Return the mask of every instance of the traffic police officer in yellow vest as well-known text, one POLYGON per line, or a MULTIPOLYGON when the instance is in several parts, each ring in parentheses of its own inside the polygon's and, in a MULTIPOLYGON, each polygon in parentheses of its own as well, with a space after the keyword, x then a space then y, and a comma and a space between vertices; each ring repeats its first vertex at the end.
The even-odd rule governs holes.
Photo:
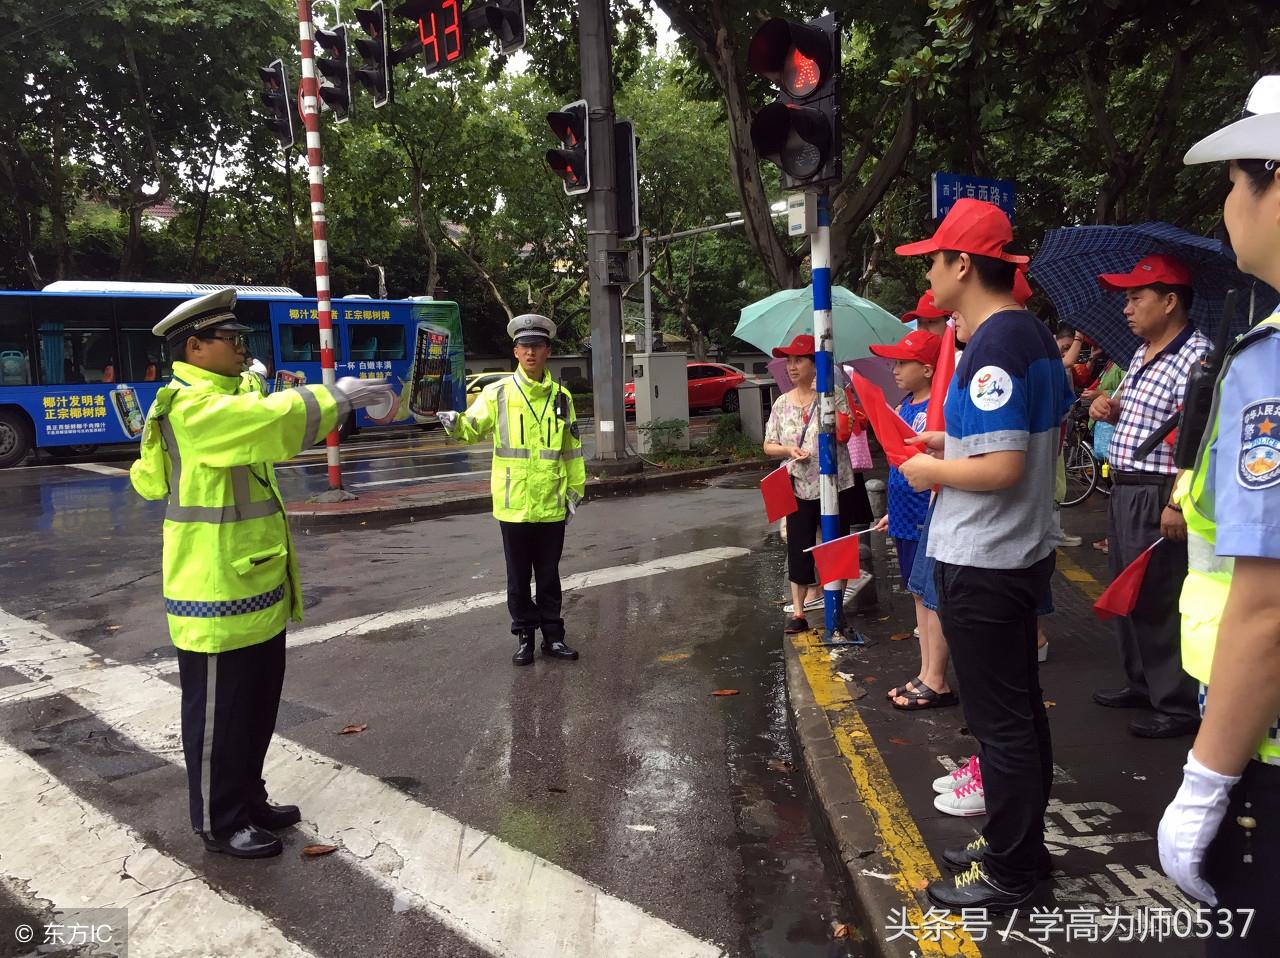
POLYGON ((565 644, 559 566, 567 522, 571 519, 585 492, 585 463, 571 395, 546 369, 557 327, 549 318, 534 313, 515 317, 506 328, 514 343, 517 371, 486 387, 463 415, 445 410, 438 417, 453 440, 470 444, 494 436, 491 481, 494 515, 500 524, 506 561, 508 609, 519 645, 512 662, 519 667, 533 663, 535 630, 541 629, 543 655, 557 659, 576 660, 579 654, 565 644), (530 576, 536 581, 536 601, 531 594, 530 576))
POLYGON ((236 290, 227 288, 183 303, 154 327, 174 359, 172 381, 160 389, 146 419, 139 460, 130 468, 133 486, 146 500, 168 499, 163 528, 163 589, 170 636, 178 651, 182 696, 182 728, 192 824, 208 850, 251 859, 279 854, 283 845, 272 832, 300 821, 298 807, 271 805, 262 775, 264 760, 276 721, 284 676, 286 620, 302 621, 298 567, 272 463, 291 458, 340 425, 350 411, 383 399, 388 388, 380 381, 343 379, 335 387, 305 386, 265 396, 261 379, 245 369, 249 327, 235 320, 236 290))
MULTIPOLYGON (((1201 685, 1203 724, 1187 757, 1182 785, 1163 816, 1158 832, 1161 865, 1187 894, 1219 909, 1209 915, 1214 932, 1206 941, 1207 955, 1275 956, 1280 938, 1280 914, 1273 889, 1280 869, 1280 316, 1275 314, 1255 327, 1230 349, 1215 388, 1212 414, 1193 469, 1181 477, 1173 498, 1187 522, 1189 569, 1181 594, 1183 666, 1201 685)), ((1224 207, 1224 221, 1241 270, 1280 289, 1280 77, 1262 77, 1250 94, 1243 118, 1200 141, 1185 155, 1187 164, 1228 161, 1231 185, 1224 207)))

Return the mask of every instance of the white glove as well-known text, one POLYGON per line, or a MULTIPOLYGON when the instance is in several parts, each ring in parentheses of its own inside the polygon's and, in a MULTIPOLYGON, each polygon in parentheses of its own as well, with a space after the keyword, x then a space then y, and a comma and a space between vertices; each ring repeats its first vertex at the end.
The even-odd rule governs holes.
POLYGON ((566 526, 571 522, 576 515, 577 507, 575 503, 571 498, 567 500, 566 526))
POLYGON ((389 390, 386 379, 382 378, 372 379, 362 379, 354 377, 344 377, 337 380, 335 385, 348 399, 353 409, 362 409, 385 401, 389 390))
POLYGON ((458 411, 444 410, 437 413, 438 420, 447 434, 451 434, 456 424, 459 415, 458 411))
POLYGON ((1227 811, 1230 790, 1242 776, 1226 776, 1208 769, 1189 750, 1182 784, 1161 820, 1158 830, 1159 857, 1163 870, 1184 892, 1211 905, 1217 905, 1216 893, 1200 874, 1207 849, 1217 832, 1227 811))

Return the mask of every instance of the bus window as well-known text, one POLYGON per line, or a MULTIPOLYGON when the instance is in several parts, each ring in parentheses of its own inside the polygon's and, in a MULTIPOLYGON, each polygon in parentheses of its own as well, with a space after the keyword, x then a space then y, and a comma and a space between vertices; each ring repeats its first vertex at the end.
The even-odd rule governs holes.
POLYGON ((41 381, 48 385, 114 382, 117 374, 111 301, 104 297, 73 297, 53 296, 43 303, 37 327, 39 349, 41 381))
MULTIPOLYGON (((300 362, 320 362, 319 324, 281 323, 279 329, 281 351, 280 360, 281 364, 300 362)), ((339 343, 335 336, 335 363, 341 362, 339 343)))
POLYGON ((387 323, 362 323, 356 324, 348 324, 350 343, 350 358, 351 362, 373 360, 403 360, 409 358, 406 346, 404 325, 387 323))
POLYGON ((124 382, 148 382, 168 379, 171 374, 171 360, 164 340, 152 334, 152 328, 183 301, 179 299, 151 299, 139 297, 121 297, 114 300, 115 317, 120 331, 123 367, 116 370, 117 378, 124 382))
POLYGON ((18 296, 0 297, 0 386, 32 385, 31 343, 28 306, 27 298, 18 296))
POLYGON ((252 328, 246 335, 250 356, 259 360, 272 372, 275 368, 273 347, 271 337, 269 310, 269 303, 258 300, 238 300, 235 311, 238 321, 252 328))

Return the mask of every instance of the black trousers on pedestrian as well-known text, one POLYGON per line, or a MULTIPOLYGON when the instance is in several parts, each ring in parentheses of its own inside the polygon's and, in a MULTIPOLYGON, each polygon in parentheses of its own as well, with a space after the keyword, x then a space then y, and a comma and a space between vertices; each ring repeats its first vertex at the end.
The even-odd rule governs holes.
POLYGON ((276 724, 285 671, 285 631, 270 640, 232 651, 212 654, 178 650, 182 703, 182 736, 189 791, 191 824, 196 831, 222 835, 248 824, 250 807, 266 802, 268 795, 263 777, 264 760, 276 724))
POLYGON ((987 816, 982 832, 989 846, 982 860, 989 876, 1000 886, 1014 890, 1033 884, 1051 861, 1044 843, 1044 820, 1054 771, 1049 726, 1038 675, 1036 609, 1048 589, 1057 558, 1052 553, 1026 569, 987 569, 937 562, 935 569, 941 623, 959 684, 965 721, 978 743, 987 816))
MULTIPOLYGON (((1238 934, 1244 926, 1244 916, 1233 916, 1235 934, 1209 937, 1206 942, 1206 957, 1211 958, 1273 958, 1280 941, 1280 909, 1275 908, 1275 881, 1280 872, 1280 767, 1250 760, 1239 783, 1232 789, 1228 810, 1207 852, 1202 872, 1204 878, 1218 894, 1218 909, 1255 909, 1252 923, 1243 939, 1238 934), (1249 837, 1236 819, 1246 816, 1256 819, 1256 826, 1249 837), (1250 862, 1244 861, 1246 854, 1252 857, 1250 862)), ((1216 910, 1211 919, 1220 928, 1220 920, 1216 910)))
MULTIPOLYGON (((817 584, 817 575, 812 554, 805 551, 815 544, 821 525, 821 500, 797 499, 797 510, 785 518, 787 533, 788 577, 790 582, 805 585, 817 584)), ((839 491, 837 501, 840 536, 848 534, 853 527, 869 525, 873 520, 863 475, 857 472, 854 485, 839 491)))
MULTIPOLYGON (((1180 646, 1181 621, 1178 605, 1182 582, 1187 574, 1188 563, 1186 543, 1166 541, 1153 551, 1138 601, 1130 615, 1114 619, 1128 688, 1147 695, 1156 711, 1180 718, 1198 717, 1198 682, 1182 670, 1180 646)), ((1116 474, 1108 514, 1109 565, 1113 579, 1160 537, 1160 515, 1171 494, 1173 477, 1116 474)))
POLYGON ((510 631, 517 635, 527 630, 541 629, 544 642, 562 641, 565 636, 564 621, 561 615, 562 594, 558 568, 563 549, 566 521, 535 523, 517 523, 500 521, 506 563, 507 583, 507 603, 512 622, 510 631), (536 601, 531 592, 531 578, 536 584, 536 601))

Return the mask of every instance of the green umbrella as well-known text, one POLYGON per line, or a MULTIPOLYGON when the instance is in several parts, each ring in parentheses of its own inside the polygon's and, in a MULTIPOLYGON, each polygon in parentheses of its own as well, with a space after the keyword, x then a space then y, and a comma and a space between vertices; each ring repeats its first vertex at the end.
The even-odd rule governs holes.
MULTIPOLYGON (((868 347, 873 344, 895 344, 909 331, 898 318, 876 304, 853 293, 844 287, 836 286, 832 291, 833 354, 835 362, 851 362, 871 355, 868 347)), ((814 334, 812 286, 783 290, 743 308, 733 335, 768 354, 775 348, 790 343, 798 334, 814 334)))

